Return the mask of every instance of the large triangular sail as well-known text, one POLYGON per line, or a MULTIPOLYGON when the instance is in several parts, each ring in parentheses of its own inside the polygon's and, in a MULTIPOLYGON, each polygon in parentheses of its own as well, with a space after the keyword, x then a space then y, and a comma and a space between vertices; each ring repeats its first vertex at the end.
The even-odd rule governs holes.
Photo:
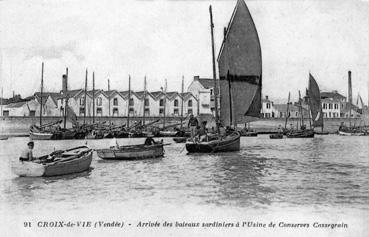
POLYGON ((218 57, 218 61, 220 84, 220 120, 225 125, 233 125, 250 121, 250 117, 260 117, 261 101, 262 75, 262 60, 261 49, 258 34, 251 15, 244 1, 238 0, 229 24, 226 30, 223 43, 218 57))
POLYGON ((309 94, 309 104, 311 112, 313 125, 315 127, 323 127, 323 115, 321 101, 319 86, 314 78, 310 73, 309 75, 309 90, 308 88, 309 94))

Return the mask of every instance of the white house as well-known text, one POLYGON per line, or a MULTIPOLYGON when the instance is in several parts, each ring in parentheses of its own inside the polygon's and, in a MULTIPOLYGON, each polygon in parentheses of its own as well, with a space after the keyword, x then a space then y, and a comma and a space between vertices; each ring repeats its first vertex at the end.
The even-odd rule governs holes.
MULTIPOLYGON (((196 101, 199 105, 199 114, 214 114, 215 107, 214 102, 214 83, 213 79, 201 78, 198 76, 194 76, 194 78, 190 85, 188 87, 188 92, 192 93, 195 98, 196 98, 196 101)), ((217 104, 220 105, 220 103, 217 104)))

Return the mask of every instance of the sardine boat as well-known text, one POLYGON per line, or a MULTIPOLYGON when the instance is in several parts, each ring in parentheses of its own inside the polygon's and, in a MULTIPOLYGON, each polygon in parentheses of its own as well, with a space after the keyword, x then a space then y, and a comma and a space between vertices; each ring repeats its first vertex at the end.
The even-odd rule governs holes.
POLYGON ((38 132, 30 131, 30 133, 29 137, 33 140, 50 140, 52 138, 54 134, 50 132, 40 132, 42 131, 38 132))
POLYGON ((223 139, 218 139, 207 142, 196 142, 192 141, 186 143, 186 150, 190 153, 205 153, 220 152, 239 151, 240 149, 240 134, 237 132, 235 132, 231 134, 222 138, 223 139))
POLYGON ((130 160, 141 159, 158 158, 163 156, 164 154, 164 147, 163 149, 164 144, 159 143, 161 144, 147 145, 142 144, 136 145, 119 146, 119 148, 101 149, 96 150, 99 157, 106 160, 130 160))
POLYGON ((62 151, 56 151, 50 154, 40 158, 39 162, 17 161, 12 162, 12 169, 15 174, 19 176, 37 177, 44 176, 57 176, 69 174, 82 172, 88 170, 91 164, 92 160, 92 156, 93 150, 86 146, 82 146, 62 151))

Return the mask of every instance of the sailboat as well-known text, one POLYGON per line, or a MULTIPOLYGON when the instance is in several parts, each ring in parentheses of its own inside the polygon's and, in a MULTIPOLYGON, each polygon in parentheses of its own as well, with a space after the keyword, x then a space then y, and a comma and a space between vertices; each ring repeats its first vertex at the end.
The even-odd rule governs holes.
POLYGON ((308 110, 310 128, 308 130, 304 123, 303 112, 301 101, 301 96, 299 90, 299 100, 300 122, 301 126, 300 129, 288 131, 286 135, 288 139, 289 138, 310 138, 314 137, 315 133, 314 128, 317 127, 321 127, 323 132, 323 116, 321 103, 319 86, 313 76, 309 72, 309 89, 307 90, 308 104, 309 109, 308 110), (310 116, 311 113, 311 118, 310 116))
POLYGON ((259 117, 261 108, 262 70, 262 60, 260 43, 256 28, 251 15, 244 1, 238 0, 227 28, 224 33, 224 38, 218 58, 220 95, 220 119, 218 113, 217 97, 218 92, 215 68, 214 43, 213 36, 213 26, 211 5, 209 9, 210 13, 212 43, 213 65, 213 71, 215 102, 215 111, 217 130, 217 135, 214 140, 206 142, 198 142, 192 141, 186 143, 186 148, 188 152, 215 152, 240 151, 240 133, 232 131, 231 127, 235 128, 238 123, 248 122, 252 118, 259 117), (227 127, 229 132, 224 134, 220 132, 220 124, 227 127))
POLYGON ((30 138, 34 140, 48 140, 52 138, 54 134, 50 131, 46 130, 46 125, 42 126, 42 117, 43 99, 43 81, 44 67, 44 63, 42 62, 41 81, 41 85, 40 104, 40 126, 38 127, 34 125, 30 127, 30 138))

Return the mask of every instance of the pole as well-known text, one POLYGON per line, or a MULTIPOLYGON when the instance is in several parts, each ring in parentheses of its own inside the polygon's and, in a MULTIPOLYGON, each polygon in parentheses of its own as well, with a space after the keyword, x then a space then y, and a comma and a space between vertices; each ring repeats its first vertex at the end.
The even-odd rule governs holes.
POLYGON ((93 117, 93 123, 95 123, 95 74, 93 71, 93 86, 92 95, 93 111, 92 115, 93 117))
POLYGON ((111 103, 110 99, 111 101, 110 94, 110 81, 108 78, 108 96, 109 108, 108 112, 109 116, 109 123, 111 127, 111 116, 110 118, 111 114, 111 103))
POLYGON ((65 95, 65 104, 64 108, 65 106, 64 117, 64 129, 66 129, 66 123, 67 113, 68 101, 68 97, 67 93, 68 89, 68 68, 66 68, 66 89, 64 93, 65 95))
POLYGON ((286 114, 285 117, 286 115, 285 126, 285 131, 287 128, 287 124, 289 116, 289 111, 290 97, 290 93, 289 91, 287 106, 286 114))
POLYGON ((144 87, 143 102, 143 125, 145 125, 145 109, 146 93, 146 89, 147 91, 146 84, 146 76, 145 74, 144 81, 144 87))
POLYGON ((301 94, 299 89, 299 103, 301 118, 301 126, 305 125, 304 124, 303 111, 303 110, 301 102, 301 94))
POLYGON ((43 82, 44 66, 44 62, 42 62, 41 80, 41 88, 40 103, 40 126, 42 126, 42 109, 43 97, 42 99, 43 95, 43 82))
POLYGON ((163 128, 165 128, 166 116, 166 98, 167 94, 166 96, 167 90, 167 79, 165 79, 165 83, 164 94, 164 117, 163 124, 163 128))
POLYGON ((1 112, 0 116, 3 116, 3 86, 1 89, 1 103, 0 101, 1 105, 1 112))
POLYGON ((214 90, 214 94, 215 112, 216 128, 218 135, 220 134, 219 127, 219 123, 218 104, 218 93, 216 77, 216 73, 215 56, 214 38, 213 31, 214 26, 213 21, 212 11, 212 7, 211 5, 209 6, 210 20, 211 35, 212 49, 212 60, 213 72, 214 90))
POLYGON ((310 130, 312 125, 311 122, 311 118, 310 114, 311 110, 310 103, 310 95, 308 89, 306 89, 306 93, 307 91, 306 95, 308 100, 308 116, 309 124, 310 130))
POLYGON ((182 96, 181 99, 182 97, 181 102, 181 130, 183 130, 183 113, 184 97, 184 76, 182 76, 182 83, 181 92, 182 96))
POLYGON ((130 107, 131 91, 131 77, 129 74, 129 81, 128 96, 128 104, 127 102, 128 106, 127 121, 127 126, 125 127, 129 128, 130 116, 130 107))
POLYGON ((84 103, 84 120, 83 124, 85 125, 86 121, 85 122, 86 118, 86 108, 87 92, 87 86, 88 72, 86 68, 85 84, 84 103))

